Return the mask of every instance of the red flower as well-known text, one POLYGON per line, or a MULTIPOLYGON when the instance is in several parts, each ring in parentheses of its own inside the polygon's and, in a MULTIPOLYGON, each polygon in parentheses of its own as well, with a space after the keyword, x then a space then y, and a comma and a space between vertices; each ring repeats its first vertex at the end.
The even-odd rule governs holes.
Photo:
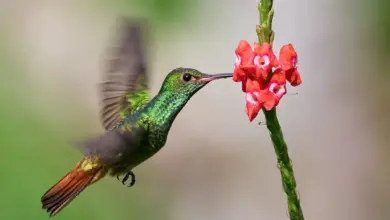
POLYGON ((251 123, 255 117, 259 114, 258 113, 262 107, 262 105, 259 100, 259 97, 260 93, 258 92, 247 92, 246 95, 246 106, 245 111, 251 123))
POLYGON ((257 43, 255 43, 254 52, 255 56, 254 59, 254 63, 256 66, 256 76, 257 78, 261 78, 264 80, 266 80, 269 73, 272 69, 278 67, 279 64, 270 44, 268 43, 262 43, 264 44, 260 45, 257 43))
POLYGON ((245 111, 248 116, 249 120, 252 121, 258 114, 258 113, 262 107, 262 105, 259 101, 259 93, 264 86, 261 82, 257 80, 253 80, 248 78, 244 83, 243 81, 243 89, 245 90, 246 94, 246 107, 245 111))
POLYGON ((286 45, 281 48, 278 60, 273 51, 272 46, 268 43, 264 43, 261 45, 255 42, 253 51, 250 44, 246 40, 241 40, 235 51, 237 58, 233 75, 233 80, 236 82, 242 82, 242 91, 246 93, 246 106, 245 111, 250 121, 254 120, 263 106, 266 110, 270 110, 277 106, 282 98, 287 93, 286 85, 286 81, 290 82, 292 86, 296 86, 302 83, 300 75, 297 69, 297 54, 291 44, 286 45), (269 82, 265 85, 268 79, 268 75, 274 68, 276 68, 272 74, 272 77, 269 82))
POLYGON ((280 50, 279 56, 279 60, 280 66, 283 71, 285 71, 286 78, 290 83, 293 86, 297 86, 301 84, 302 80, 296 66, 298 61, 297 53, 291 43, 283 46, 280 50))
POLYGON ((254 55, 251 46, 247 41, 243 40, 241 40, 238 46, 235 51, 237 58, 235 64, 235 69, 233 75, 233 80, 237 82, 245 81, 246 78, 249 73, 254 72, 255 72, 255 67, 253 63, 253 59, 254 55))
POLYGON ((259 101, 263 104, 264 108, 269 111, 270 110, 277 106, 282 97, 286 94, 287 90, 286 88, 286 84, 283 84, 276 81, 271 81, 266 89, 261 91, 260 93, 260 97, 259 101))

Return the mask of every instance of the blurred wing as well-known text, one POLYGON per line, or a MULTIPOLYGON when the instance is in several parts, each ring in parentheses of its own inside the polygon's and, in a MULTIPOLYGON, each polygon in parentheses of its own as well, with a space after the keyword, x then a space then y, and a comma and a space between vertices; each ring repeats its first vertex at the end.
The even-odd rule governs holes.
POLYGON ((119 38, 115 44, 109 48, 109 56, 106 62, 106 68, 104 74, 103 81, 100 85, 101 105, 100 115, 103 127, 108 130, 119 123, 122 119, 136 110, 148 102, 150 97, 149 90, 147 83, 147 78, 146 47, 142 33, 142 22, 136 20, 132 22, 126 19, 121 19, 119 26, 119 38))
POLYGON ((82 140, 75 143, 76 147, 87 157, 98 158, 103 164, 110 165, 114 164, 119 163, 125 159, 126 155, 130 155, 135 149, 137 149, 147 136, 145 136, 147 127, 143 126, 129 126, 130 130, 122 129, 113 129, 107 132, 102 135, 82 140))

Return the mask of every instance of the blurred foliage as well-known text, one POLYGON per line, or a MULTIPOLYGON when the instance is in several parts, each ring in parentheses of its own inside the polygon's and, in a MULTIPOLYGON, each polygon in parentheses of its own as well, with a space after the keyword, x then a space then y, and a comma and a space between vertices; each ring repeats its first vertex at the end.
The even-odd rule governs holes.
MULTIPOLYGON (((359 47, 364 50, 368 50, 364 52, 371 58, 382 63, 387 63, 387 58, 390 54, 390 40, 389 42, 390 34, 390 2, 382 0, 375 0, 371 1, 363 1, 356 5, 352 7, 352 9, 356 7, 359 10, 351 10, 357 13, 350 17, 351 23, 355 23, 359 22, 360 33, 355 37, 361 41, 359 47), (372 53, 368 55, 367 51, 372 53)), ((390 75, 388 71, 379 70, 381 71, 376 71, 380 76, 390 77, 390 75)))
MULTIPOLYGON (((169 26, 171 27, 177 25, 187 25, 191 18, 194 17, 196 11, 197 1, 179 0, 133 0, 129 1, 123 0, 117 0, 114 6, 124 13, 136 11, 136 14, 141 14, 148 17, 150 19, 154 26, 161 28, 166 28, 169 26)), ((112 2, 108 3, 112 5, 112 2)))
MULTIPOLYGON (((380 42, 381 46, 379 47, 382 51, 384 53, 389 54, 390 52, 390 43, 389 39, 390 35, 390 2, 388 1, 378 0, 374 0, 372 4, 370 4, 373 8, 372 12, 372 16, 377 18, 376 24, 374 26, 372 33, 380 37, 380 42)), ((374 19, 374 23, 375 21, 376 19, 374 19)))

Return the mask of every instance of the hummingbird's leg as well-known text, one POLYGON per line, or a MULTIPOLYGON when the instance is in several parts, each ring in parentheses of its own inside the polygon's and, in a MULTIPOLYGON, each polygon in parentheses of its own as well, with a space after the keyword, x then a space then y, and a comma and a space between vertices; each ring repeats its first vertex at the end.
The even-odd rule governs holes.
POLYGON ((121 181, 124 186, 126 184, 124 183, 128 180, 129 176, 127 173, 122 180, 123 181, 121 181))
POLYGON ((135 174, 131 171, 130 171, 126 173, 122 180, 119 179, 119 174, 117 177, 118 180, 122 182, 122 183, 124 186, 126 182, 131 176, 131 181, 128 187, 130 187, 134 185, 136 181, 135 178, 135 174))
POLYGON ((136 181, 135 176, 135 174, 131 171, 127 174, 131 176, 131 181, 129 186, 127 187, 130 187, 134 185, 136 181))

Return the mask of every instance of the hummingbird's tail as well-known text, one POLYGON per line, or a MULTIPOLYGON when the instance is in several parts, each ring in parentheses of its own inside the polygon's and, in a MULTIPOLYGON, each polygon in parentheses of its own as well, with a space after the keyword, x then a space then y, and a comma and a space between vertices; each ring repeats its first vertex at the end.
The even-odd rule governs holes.
POLYGON ((74 169, 67 174, 53 186, 42 196, 41 200, 43 209, 50 213, 50 216, 55 216, 74 199, 90 184, 92 184, 92 181, 95 182, 102 177, 101 173, 102 169, 97 169, 86 171, 80 169, 80 161, 74 169))

